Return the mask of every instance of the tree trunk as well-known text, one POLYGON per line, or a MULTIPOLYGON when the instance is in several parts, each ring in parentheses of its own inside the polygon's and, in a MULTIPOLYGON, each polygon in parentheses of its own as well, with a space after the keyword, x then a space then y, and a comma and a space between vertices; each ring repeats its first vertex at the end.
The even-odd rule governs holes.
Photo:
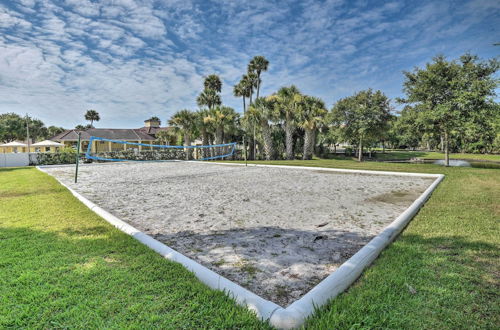
POLYGON ((358 160, 360 163, 363 159, 363 155, 362 154, 363 150, 362 139, 361 137, 359 141, 358 152, 358 160))
POLYGON ((259 97, 260 85, 260 72, 257 76, 257 88, 256 99, 260 98, 259 97))
POLYGON ((248 159, 250 160, 254 160, 255 158, 254 149, 255 151, 254 144, 255 142, 253 138, 251 137, 250 137, 248 145, 249 152, 248 155, 248 159))
MULTIPOLYGON (((207 130, 206 132, 206 128, 202 127, 201 129, 202 141, 202 145, 206 146, 209 144, 207 130)), ((207 148, 202 148, 201 150, 202 154, 202 158, 208 158, 209 156, 209 149, 207 148)))
POLYGON ((382 141, 382 149, 383 149, 382 153, 385 154, 385 141, 382 141))
MULTIPOLYGON (((184 142, 185 146, 190 146, 191 144, 190 136, 188 132, 187 131, 184 135, 184 142)), ((190 148, 185 148, 186 158, 186 160, 190 160, 190 154, 192 149, 190 148)))
POLYGON ((293 126, 290 122, 290 120, 287 120, 285 124, 286 144, 286 157, 289 161, 294 159, 293 140, 294 127, 293 126))
MULTIPOLYGON (((210 152, 209 150, 209 156, 211 157, 215 157, 214 149, 215 148, 211 147, 209 148, 210 152)), ((211 134, 208 137, 208 141, 209 145, 213 146, 213 138, 211 134)))
POLYGON ((243 104, 244 116, 246 112, 246 111, 245 96, 243 96, 243 104))
POLYGON ((254 122, 253 129, 253 145, 254 149, 253 154, 254 152, 254 156, 257 160, 257 153, 256 148, 257 144, 256 137, 256 126, 254 122))
POLYGON ((449 166, 449 146, 448 133, 445 129, 444 135, 444 139, 443 141, 445 156, 445 166, 449 166))
POLYGON ((303 154, 303 160, 308 160, 312 159, 312 155, 314 146, 314 131, 315 130, 306 128, 305 131, 304 143, 303 154))
POLYGON ((273 141, 270 128, 268 123, 267 120, 261 122, 263 139, 264 141, 264 147, 265 159, 268 160, 272 160, 272 159, 274 155, 274 148, 273 141))
POLYGON ((313 155, 318 156, 322 153, 323 150, 322 145, 317 144, 317 129, 313 129, 312 140, 311 142, 312 144, 313 155))
POLYGON ((215 144, 222 144, 223 142, 224 129, 222 125, 218 125, 216 129, 216 137, 215 144))

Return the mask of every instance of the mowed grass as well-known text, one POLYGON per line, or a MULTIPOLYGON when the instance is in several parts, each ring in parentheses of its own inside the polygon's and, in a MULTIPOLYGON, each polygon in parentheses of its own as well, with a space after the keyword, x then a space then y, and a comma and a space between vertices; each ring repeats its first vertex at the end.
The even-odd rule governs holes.
MULTIPOLYGON (((381 150, 377 150, 377 159, 382 160, 392 160, 416 158, 437 159, 444 159, 446 154, 439 152, 413 151, 385 150, 387 151, 384 154, 381 150)), ((500 162, 500 155, 490 154, 481 154, 459 153, 450 153, 450 159, 482 160, 493 161, 500 162)))
POLYGON ((236 306, 232 300, 219 291, 210 290, 179 264, 168 261, 138 242, 109 225, 82 204, 52 178, 33 168, 17 169, 0 169, 0 328, 127 328, 148 329, 159 328, 182 329, 215 328, 269 328, 243 307, 236 306))
MULTIPOLYGON (((221 293, 206 288, 181 266, 167 261, 129 237, 113 228, 86 208, 52 178, 34 169, 7 169, 0 172, 0 327, 32 327, 181 328, 267 328, 267 324, 259 322, 243 308, 238 307, 221 293)), ((432 173, 444 173, 446 177, 423 208, 399 238, 385 250, 375 262, 350 289, 319 310, 304 326, 313 329, 380 328, 428 328, 436 329, 459 328, 497 328, 500 321, 499 275, 500 271, 500 170, 469 168, 445 168, 434 165, 411 164, 359 163, 347 160, 315 160, 311 161, 279 161, 266 163, 277 164, 432 173)))
POLYGON ((265 164, 332 167, 390 171, 441 173, 447 175, 425 205, 405 230, 381 255, 353 286, 317 312, 306 324, 306 328, 323 329, 391 328, 398 329, 498 329, 500 319, 500 170, 472 168, 447 168, 435 165, 413 164, 359 163, 346 160, 315 160, 311 161, 273 161, 265 164))

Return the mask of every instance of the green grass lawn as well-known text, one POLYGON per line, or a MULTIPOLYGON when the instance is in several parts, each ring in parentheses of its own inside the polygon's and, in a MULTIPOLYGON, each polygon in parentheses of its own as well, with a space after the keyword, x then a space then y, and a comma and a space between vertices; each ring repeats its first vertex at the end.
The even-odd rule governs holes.
POLYGON ((499 294, 500 272, 500 169, 448 168, 435 165, 417 164, 359 163, 347 160, 315 160, 309 161, 277 161, 268 163, 284 165, 299 165, 378 170, 436 173, 444 173, 446 177, 423 208, 397 240, 385 250, 375 262, 350 289, 316 314, 306 325, 310 328, 405 328, 409 329, 420 328, 435 329, 458 328, 496 328, 500 322, 500 298, 499 294))
POLYGON ((244 308, 237 306, 220 291, 211 290, 200 282, 180 264, 168 261, 137 241, 116 229, 95 214, 82 204, 52 178, 33 168, 17 169, 0 169, 0 328, 134 328, 141 329, 164 328, 176 329, 219 328, 267 328, 244 308))
MULTIPOLYGON (((444 153, 438 152, 414 151, 387 150, 383 154, 381 150, 377 150, 377 159, 382 160, 408 159, 416 157, 420 158, 435 159, 444 159, 445 157, 444 153)), ((457 153, 450 153, 450 159, 459 159, 478 160, 482 160, 495 161, 500 162, 500 155, 488 154, 479 154, 457 153)))
MULTIPOLYGON (((166 260, 126 235, 113 228, 80 203, 52 178, 34 169, 0 169, 0 327, 66 327, 151 328, 155 327, 180 328, 266 328, 266 324, 259 322, 243 308, 238 307, 221 293, 206 288, 181 266, 166 260)), ((446 177, 423 208, 398 239, 385 250, 375 262, 349 290, 323 308, 306 323, 306 327, 315 329, 376 328, 496 328, 500 322, 499 276, 500 272, 500 202, 500 170, 472 168, 446 168, 434 165, 414 164, 359 163, 348 160, 314 160, 310 161, 278 161, 269 163, 278 164, 435 173, 444 173, 446 177)))

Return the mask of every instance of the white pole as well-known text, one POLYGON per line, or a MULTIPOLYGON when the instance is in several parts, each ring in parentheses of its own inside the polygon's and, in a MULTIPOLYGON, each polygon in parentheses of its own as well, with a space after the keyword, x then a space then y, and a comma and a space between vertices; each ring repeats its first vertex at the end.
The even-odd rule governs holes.
POLYGON ((29 127, 29 117, 27 113, 26 115, 26 127, 27 139, 28 151, 27 149, 28 155, 28 162, 30 162, 30 144, 29 127))

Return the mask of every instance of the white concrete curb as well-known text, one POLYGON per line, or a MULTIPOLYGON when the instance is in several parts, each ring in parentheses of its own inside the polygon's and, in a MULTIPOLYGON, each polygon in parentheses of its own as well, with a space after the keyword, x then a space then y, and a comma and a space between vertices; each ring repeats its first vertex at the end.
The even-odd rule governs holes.
MULTIPOLYGON (((254 312, 261 320, 269 320, 270 324, 279 329, 290 329, 300 327, 304 322, 317 308, 322 306, 349 287, 361 274, 363 270, 371 264, 385 247, 403 230, 426 201, 437 186, 445 176, 441 174, 426 174, 414 173, 340 169, 316 167, 252 164, 247 165, 251 167, 273 167, 294 169, 315 170, 376 175, 392 175, 435 178, 434 182, 400 215, 378 235, 331 274, 298 300, 284 308, 253 293, 174 250, 130 225, 101 208, 72 189, 56 178, 58 182, 69 190, 72 194, 93 211, 114 226, 143 243, 167 259, 178 262, 194 273, 198 279, 211 288, 224 291, 239 304, 245 306, 254 312)), ((239 166, 245 166, 245 164, 237 163, 202 162, 206 164, 213 164, 239 166)), ((44 172, 44 166, 36 166, 39 170, 44 172)))
MULTIPOLYGON (((254 311, 259 318, 263 320, 269 319, 272 314, 276 309, 281 308, 279 305, 264 299, 207 268, 174 250, 148 235, 142 232, 108 212, 95 204, 65 184, 59 179, 54 177, 59 183, 65 187, 79 200, 91 210, 103 218, 112 225, 141 242, 167 259, 177 262, 181 264, 196 275, 197 278, 211 288, 223 291, 241 305, 247 306, 250 310, 254 311)), ((36 168, 48 174, 41 166, 36 168)))

